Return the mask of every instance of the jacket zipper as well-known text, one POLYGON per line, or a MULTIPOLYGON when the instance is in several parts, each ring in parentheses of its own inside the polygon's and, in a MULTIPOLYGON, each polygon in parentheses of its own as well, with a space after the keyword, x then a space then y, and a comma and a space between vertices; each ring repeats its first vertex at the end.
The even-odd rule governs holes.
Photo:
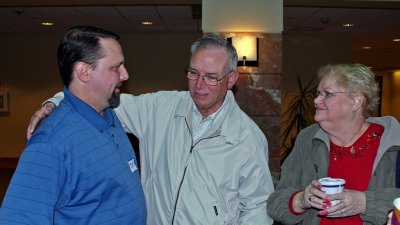
MULTIPOLYGON (((175 224, 174 223, 176 212, 177 205, 180 193, 181 188, 183 184, 183 180, 184 181, 187 169, 190 160, 188 160, 188 163, 185 168, 183 174, 181 181, 179 185, 175 202, 173 214, 172 221, 171 225, 175 224)), ((219 135, 212 136, 205 138, 200 139, 195 145, 193 142, 193 136, 189 126, 187 120, 185 119, 186 124, 188 128, 191 138, 191 148, 189 154, 189 159, 191 158, 192 152, 194 148, 200 141, 206 139, 210 139, 219 136, 219 135)))
MULTIPOLYGON (((186 173, 189 162, 188 160, 188 163, 185 168, 183 174, 181 181, 178 188, 177 195, 175 201, 174 209, 173 214, 172 221, 171 225, 175 224, 174 223, 176 212, 177 205, 180 193, 181 188, 184 180, 185 178, 186 173)), ((189 158, 190 158, 194 147, 193 144, 193 136, 189 126, 187 120, 185 119, 186 124, 188 128, 191 138, 191 148, 189 154, 189 158)))

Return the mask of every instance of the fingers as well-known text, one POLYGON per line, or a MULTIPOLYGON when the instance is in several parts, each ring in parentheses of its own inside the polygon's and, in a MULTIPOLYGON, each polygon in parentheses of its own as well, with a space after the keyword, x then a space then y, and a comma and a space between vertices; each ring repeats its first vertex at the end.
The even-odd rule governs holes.
POLYGON ((311 183, 311 187, 312 186, 318 189, 321 189, 321 185, 319 181, 315 180, 314 179, 311 183))
POLYGON ((301 204, 307 208, 311 208, 312 204, 311 199, 313 195, 310 191, 310 190, 312 187, 311 183, 310 185, 309 185, 305 188, 301 204))
POLYGON ((321 185, 318 181, 314 180, 313 180, 310 185, 307 186, 304 191, 303 201, 302 203, 309 208, 311 207, 319 209, 324 209, 328 207, 326 200, 327 196, 324 192, 319 189, 321 189, 321 185))
POLYGON ((318 212, 318 216, 319 215, 332 218, 338 218, 343 217, 350 216, 349 210, 346 207, 344 203, 340 203, 336 205, 330 207, 325 210, 318 212))
POLYGON ((31 118, 30 123, 28 126, 27 131, 27 139, 29 140, 31 137, 36 128, 42 119, 51 114, 51 113, 55 107, 56 107, 54 103, 50 102, 46 102, 41 108, 35 112, 31 118))
POLYGON ((335 217, 333 218, 341 217, 345 217, 350 215, 350 208, 347 208, 347 204, 344 201, 344 192, 336 194, 330 195, 329 194, 326 200, 329 201, 330 205, 329 207, 322 211, 318 212, 318 215, 329 217, 335 217))
POLYGON ((363 192, 351 190, 345 190, 344 192, 332 195, 328 197, 328 201, 334 201, 338 199, 339 203, 328 208, 322 211, 318 212, 318 215, 329 217, 346 217, 360 214, 365 213, 366 205, 365 193, 363 192))
POLYGON ((50 115, 54 108, 56 107, 54 103, 50 102, 47 102, 44 104, 45 108, 44 114, 47 116, 50 115))
POLYGON ((309 191, 311 195, 315 196, 319 199, 323 199, 321 201, 329 196, 323 191, 321 189, 322 186, 321 185, 318 181, 315 180, 314 179, 310 185, 309 191))
POLYGON ((45 116, 44 112, 46 107, 44 106, 42 106, 39 110, 34 113, 34 114, 31 118, 29 126, 28 124, 27 135, 27 139, 29 140, 35 130, 37 125, 41 119, 45 117, 45 116))

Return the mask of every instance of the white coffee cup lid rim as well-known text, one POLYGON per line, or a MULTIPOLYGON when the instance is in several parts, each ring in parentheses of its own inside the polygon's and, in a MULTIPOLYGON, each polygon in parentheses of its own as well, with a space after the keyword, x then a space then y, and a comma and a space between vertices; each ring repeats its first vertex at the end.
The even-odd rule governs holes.
POLYGON ((393 203, 396 208, 400 209, 400 198, 395 198, 397 199, 394 199, 393 203))
POLYGON ((345 180, 341 178, 336 178, 327 177, 319 179, 319 182, 321 183, 323 182, 328 184, 326 185, 333 184, 339 184, 343 185, 345 184, 345 180))

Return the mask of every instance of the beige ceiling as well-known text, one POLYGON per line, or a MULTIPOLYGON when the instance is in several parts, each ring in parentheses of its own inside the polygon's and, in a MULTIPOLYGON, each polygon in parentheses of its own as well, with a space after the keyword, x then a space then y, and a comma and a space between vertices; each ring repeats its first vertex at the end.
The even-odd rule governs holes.
POLYGON ((285 0, 284 15, 284 35, 295 35, 297 34, 314 36, 323 35, 342 37, 348 38, 351 48, 350 53, 353 61, 362 63, 377 69, 385 70, 400 69, 400 42, 394 42, 393 39, 400 39, 400 1, 328 1, 306 0, 301 1, 297 0, 285 0), (348 23, 353 23, 354 27, 343 27, 342 25, 348 23), (362 49, 366 46, 370 47, 370 49, 362 49))
POLYGON ((284 32, 288 34, 295 34, 297 33, 308 34, 348 35, 354 39, 352 49, 359 49, 365 46, 370 46, 376 49, 391 49, 400 47, 400 43, 391 41, 396 38, 400 38, 400 12, 399 3, 393 1, 390 8, 387 4, 386 7, 374 7, 372 8, 356 6, 348 7, 339 7, 291 6, 284 7, 284 32), (354 27, 342 27, 346 23, 353 23, 354 27))
MULTIPOLYGON (((77 1, 71 0, 58 1, 49 6, 48 1, 15 0, 4 1, 0 0, 0 35, 13 34, 60 34, 69 27, 79 24, 87 24, 101 26, 121 34, 148 33, 201 33, 201 0, 161 0, 157 1, 133 0, 122 0, 106 1, 84 0, 77 1), (55 22, 54 27, 43 27, 40 22, 55 22), (153 21, 153 26, 142 25, 141 21, 153 21)), ((364 46, 369 46, 375 50, 386 51, 400 51, 400 43, 391 41, 395 38, 400 38, 400 1, 349 1, 343 0, 339 1, 317 0, 284 0, 284 34, 303 34, 316 35, 320 34, 333 35, 345 35, 350 37, 352 41, 351 47, 353 51, 359 50, 364 46), (349 28, 340 26, 344 23, 353 23, 354 27, 349 28)))
POLYGON ((137 6, 51 6, 45 7, 41 6, 29 7, 0 7, 0 34, 56 34, 61 33, 71 26, 78 25, 91 25, 100 26, 118 33, 165 33, 188 32, 201 32, 201 5, 141 5, 137 6), (45 27, 40 24, 43 22, 54 22, 54 26, 50 27, 45 27), (142 21, 150 21, 154 23, 150 26, 141 24, 142 21))

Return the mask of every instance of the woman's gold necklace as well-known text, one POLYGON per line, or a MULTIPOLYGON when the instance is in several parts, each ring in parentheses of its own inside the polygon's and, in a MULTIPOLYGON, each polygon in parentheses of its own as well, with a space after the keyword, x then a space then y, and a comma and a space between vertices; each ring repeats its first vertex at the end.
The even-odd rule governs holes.
MULTIPOLYGON (((346 145, 350 143, 352 140, 353 139, 361 132, 364 125, 364 122, 363 124, 359 130, 342 146, 337 146, 339 147, 335 150, 337 151, 332 152, 334 155, 334 160, 336 161, 338 158, 338 156, 342 155, 342 149, 346 147, 346 145)), ((348 147, 350 147, 350 152, 353 156, 356 152, 354 145, 357 141, 357 138, 352 145, 348 147)))

